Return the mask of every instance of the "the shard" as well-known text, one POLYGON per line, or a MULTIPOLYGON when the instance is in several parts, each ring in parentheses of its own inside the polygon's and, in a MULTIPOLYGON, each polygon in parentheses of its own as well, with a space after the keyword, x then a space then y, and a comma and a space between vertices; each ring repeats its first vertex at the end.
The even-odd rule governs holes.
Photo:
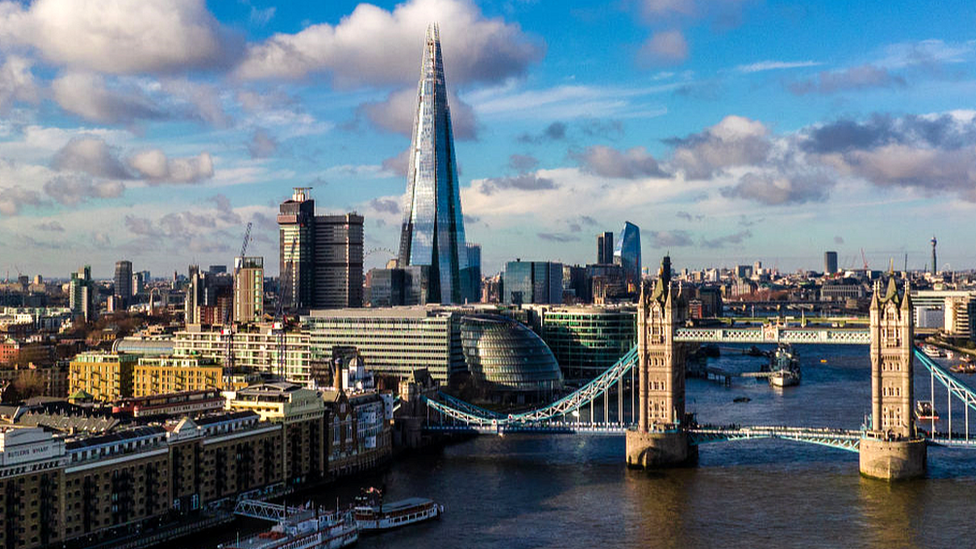
POLYGON ((417 107, 413 129, 409 159, 407 192, 404 201, 404 218, 402 226, 399 254, 400 267, 421 266, 427 270, 426 302, 459 303, 472 298, 470 274, 468 266, 451 119, 442 60, 438 26, 432 23, 427 31, 418 90, 417 107))

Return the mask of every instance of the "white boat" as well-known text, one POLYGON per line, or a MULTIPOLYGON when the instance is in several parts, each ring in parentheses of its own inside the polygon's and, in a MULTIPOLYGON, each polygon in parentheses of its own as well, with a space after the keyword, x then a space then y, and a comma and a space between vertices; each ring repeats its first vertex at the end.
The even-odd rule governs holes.
POLYGON ((437 518, 444 512, 444 507, 430 499, 415 497, 383 504, 381 492, 374 488, 366 492, 357 500, 357 504, 353 509, 354 516, 360 530, 363 534, 376 533, 432 519, 437 518))
POLYGON ((359 528, 351 511, 337 512, 325 512, 321 510, 306 510, 283 519, 270 530, 238 541, 219 545, 218 549, 337 549, 355 544, 358 540, 359 528))
POLYGON ((928 356, 934 358, 945 357, 946 355, 942 348, 927 344, 922 347, 922 351, 928 356))

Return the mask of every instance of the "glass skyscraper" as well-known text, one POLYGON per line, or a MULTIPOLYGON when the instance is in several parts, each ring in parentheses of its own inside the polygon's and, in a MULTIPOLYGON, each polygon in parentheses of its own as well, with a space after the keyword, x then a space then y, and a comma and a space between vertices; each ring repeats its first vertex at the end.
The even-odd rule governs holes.
POLYGON ((428 302, 450 304, 472 299, 467 270, 468 266, 452 128, 437 24, 432 24, 427 31, 418 90, 417 109, 414 124, 409 159, 407 192, 404 201, 404 218, 402 226, 399 254, 400 266, 429 266, 428 302))
POLYGON ((640 232, 639 227, 628 221, 626 221, 614 252, 614 263, 623 267, 625 281, 628 287, 633 287, 639 289, 641 280, 641 253, 640 232))

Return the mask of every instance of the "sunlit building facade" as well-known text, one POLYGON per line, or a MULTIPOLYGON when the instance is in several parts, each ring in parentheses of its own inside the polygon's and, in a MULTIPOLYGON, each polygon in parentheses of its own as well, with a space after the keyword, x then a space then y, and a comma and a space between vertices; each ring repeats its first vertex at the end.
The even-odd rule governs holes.
POLYGON ((428 303, 451 304, 477 300, 470 289, 467 255, 451 120, 441 53, 438 27, 435 23, 428 28, 423 56, 408 168, 408 184, 404 202, 399 257, 400 266, 429 266, 428 303))

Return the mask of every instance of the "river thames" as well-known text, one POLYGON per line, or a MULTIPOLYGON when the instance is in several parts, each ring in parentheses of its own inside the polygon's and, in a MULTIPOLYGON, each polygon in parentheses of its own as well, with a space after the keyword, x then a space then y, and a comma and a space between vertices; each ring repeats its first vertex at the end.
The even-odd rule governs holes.
MULTIPOLYGON (((890 484, 860 478, 856 453, 802 443, 766 440, 703 444, 698 467, 652 472, 628 470, 624 464, 624 437, 566 436, 484 436, 434 452, 403 458, 383 473, 323 490, 316 498, 321 504, 350 503, 360 486, 387 485, 389 500, 412 496, 431 497, 447 507, 442 520, 360 540, 360 547, 430 548, 757 547, 970 547, 976 542, 976 450, 930 448, 928 479, 890 484)), ((866 346, 800 346, 804 381, 797 387, 774 391, 763 381, 736 379, 731 388, 700 380, 688 380, 688 410, 697 413, 699 421, 717 424, 823 426, 858 429, 870 407, 870 377, 866 346), (737 397, 749 397, 749 402, 732 402, 737 397)), ((172 546, 209 548, 255 526, 241 521, 224 531, 172 546)), ((730 370, 757 369, 763 359, 727 354, 711 363, 730 370)), ((916 364, 916 398, 928 399, 929 375, 916 364)), ((936 406, 945 417, 946 392, 936 387, 936 406)), ((958 401, 953 404, 955 430, 962 431, 963 418, 958 401)))

